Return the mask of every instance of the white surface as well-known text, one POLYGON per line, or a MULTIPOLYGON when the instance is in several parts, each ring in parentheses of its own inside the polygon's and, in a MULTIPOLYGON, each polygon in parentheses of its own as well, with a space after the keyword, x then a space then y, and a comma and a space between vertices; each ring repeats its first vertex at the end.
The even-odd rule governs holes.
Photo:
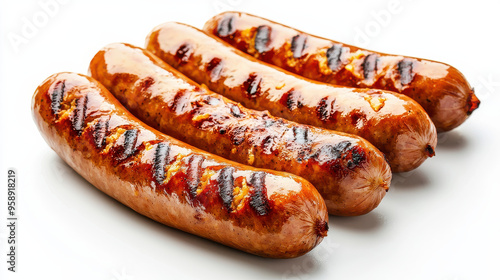
POLYGON ((500 88, 498 18, 499 5, 493 6, 491 1, 468 1, 466 5, 453 1, 396 1, 399 5, 388 20, 376 22, 374 14, 388 10, 388 1, 307 1, 293 2, 227 0, 185 1, 64 1, 44 24, 40 1, 0 1, 1 46, 0 115, 1 146, 0 241, 0 279, 281 279, 499 279, 500 225, 500 184, 497 178, 500 171, 500 109, 499 94, 500 88), (68 167, 44 142, 32 121, 30 109, 31 97, 38 84, 54 72, 71 71, 86 73, 89 61, 100 48, 111 42, 126 42, 142 46, 145 37, 154 26, 167 21, 180 21, 199 27, 213 15, 225 9, 247 11, 282 22, 312 33, 386 52, 404 54, 447 62, 461 70, 475 87, 482 104, 465 124, 451 132, 441 135, 436 156, 411 173, 395 175, 391 189, 379 207, 368 215, 351 218, 330 217, 330 234, 320 246, 305 256, 290 260, 274 260, 258 258, 167 227, 141 216, 98 191, 68 167), (6 171, 9 166, 18 170, 18 273, 6 272, 6 171), (26 41, 16 48, 8 39, 14 33, 20 36, 26 19, 32 22, 37 15, 39 28, 26 37, 26 41), (367 28, 371 35, 363 41, 357 33, 367 28))

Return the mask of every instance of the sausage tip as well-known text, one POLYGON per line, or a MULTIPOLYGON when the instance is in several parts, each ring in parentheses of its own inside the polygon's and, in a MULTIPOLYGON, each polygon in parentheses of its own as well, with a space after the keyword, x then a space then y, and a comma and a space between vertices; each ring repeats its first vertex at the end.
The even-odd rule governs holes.
POLYGON ((326 237, 328 232, 329 228, 327 221, 322 220, 318 220, 316 223, 315 227, 315 231, 318 237, 326 237))
POLYGON ((425 154, 429 157, 433 157, 435 155, 435 151, 433 147, 429 144, 427 144, 425 150, 425 154))
POLYGON ((480 104, 480 100, 477 97, 474 92, 475 92, 473 88, 472 88, 469 96, 467 102, 468 109, 467 111, 467 115, 471 115, 473 111, 474 111, 478 108, 480 104))

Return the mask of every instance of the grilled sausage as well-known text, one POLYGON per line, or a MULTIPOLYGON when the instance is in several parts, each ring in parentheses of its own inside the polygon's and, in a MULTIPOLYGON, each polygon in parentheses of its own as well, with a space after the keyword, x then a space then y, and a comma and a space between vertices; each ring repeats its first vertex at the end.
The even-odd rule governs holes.
POLYGON ((379 90, 350 88, 328 85, 308 80, 263 63, 192 27, 182 24, 171 22, 159 26, 152 31, 146 40, 147 48, 166 62, 198 83, 207 85, 210 89, 253 109, 269 110, 272 115, 302 123, 358 135, 368 140, 385 154, 393 172, 409 171, 417 167, 427 158, 433 155, 437 140, 436 130, 430 119, 420 105, 407 96, 379 90))
POLYGON ((309 182, 295 175, 245 166, 204 152, 158 132, 142 123, 133 116, 101 85, 92 78, 72 73, 60 73, 50 77, 39 86, 33 98, 32 109, 35 121, 42 135, 51 148, 71 167, 100 190, 143 215, 169 226, 260 256, 276 258, 289 258, 299 256, 309 251, 322 241, 328 230, 326 205, 318 192, 309 182))
POLYGON ((381 152, 367 141, 359 137, 304 125, 273 117, 269 113, 246 109, 237 103, 199 86, 146 50, 125 44, 110 44, 95 55, 90 65, 90 73, 116 96, 121 103, 135 115, 153 127, 180 140, 207 151, 241 163, 266 168, 289 172, 303 177, 311 182, 323 196, 330 214, 350 216, 365 214, 377 206, 389 187, 391 171, 381 152))
POLYGON ((239 49, 259 59, 308 78, 337 85, 365 88, 373 88, 389 90, 405 94, 418 102, 430 116, 438 131, 448 131, 462 124, 479 105, 479 100, 463 75, 455 68, 443 63, 418 58, 380 53, 372 51, 311 35, 284 25, 252 15, 238 12, 226 12, 215 16, 205 24, 204 29, 207 33, 217 36, 239 49))

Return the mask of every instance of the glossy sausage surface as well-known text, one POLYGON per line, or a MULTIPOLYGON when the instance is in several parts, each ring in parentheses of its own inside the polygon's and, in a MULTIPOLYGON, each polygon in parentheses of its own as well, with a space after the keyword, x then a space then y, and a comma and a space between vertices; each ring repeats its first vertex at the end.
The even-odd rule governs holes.
POLYGON ((132 115, 101 85, 92 78, 72 73, 60 73, 50 77, 39 86, 33 97, 32 111, 36 125, 49 146, 72 168, 100 190, 143 215, 169 226, 260 256, 278 258, 296 257, 309 251, 322 241, 328 230, 328 213, 323 199, 310 183, 300 177, 275 171, 258 169, 233 162, 197 149, 156 131, 141 122, 132 115))
POLYGON ((316 187, 324 198, 330 214, 350 216, 365 214, 377 206, 388 190, 391 178, 391 171, 382 153, 367 141, 359 137, 296 123, 271 116, 268 112, 246 109, 237 103, 199 86, 146 50, 126 44, 110 44, 95 55, 90 65, 90 74, 107 88, 135 115, 153 127, 180 140, 207 151, 241 163, 259 167, 289 172, 304 177, 316 187))
POLYGON ((394 172, 409 171, 419 166, 424 160, 433 155, 437 140, 436 130, 431 120, 419 104, 406 96, 380 90, 349 88, 330 85, 312 81, 263 63, 229 46, 224 42, 210 36, 193 27, 178 23, 172 22, 157 26, 146 39, 147 49, 198 83, 207 85, 210 89, 253 109, 269 110, 271 114, 297 122, 358 135, 368 140, 384 153, 394 172))
POLYGON ((457 69, 444 63, 406 56, 379 53, 308 34, 293 28, 259 17, 239 12, 226 12, 215 16, 206 23, 204 29, 208 33, 217 36, 239 49, 259 59, 308 78, 323 82, 339 85, 363 88, 376 88, 398 92, 406 95, 417 101, 427 112, 436 126, 438 131, 448 131, 458 126, 465 121, 468 117, 479 105, 479 101, 465 78, 457 69))

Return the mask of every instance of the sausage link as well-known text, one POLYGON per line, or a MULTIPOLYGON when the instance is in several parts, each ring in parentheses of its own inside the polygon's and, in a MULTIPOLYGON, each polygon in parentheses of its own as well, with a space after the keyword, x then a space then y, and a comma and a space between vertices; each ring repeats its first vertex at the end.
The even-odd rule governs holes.
POLYGON ((371 51, 331 40, 308 34, 298 30, 260 17, 238 12, 225 12, 211 18, 204 26, 204 30, 208 33, 219 37, 231 45, 261 60, 310 79, 337 85, 364 88, 374 88, 393 91, 406 95, 418 102, 430 116, 436 127, 438 132, 451 130, 463 123, 474 110, 478 108, 480 102, 465 78, 457 69, 444 63, 406 56, 387 54, 371 51))
POLYGON ((322 241, 328 230, 328 215, 325 203, 319 194, 309 182, 297 176, 270 170, 263 170, 235 163, 192 147, 152 129, 135 118, 101 85, 92 78, 72 73, 60 73, 50 77, 39 86, 33 97, 32 110, 36 125, 51 148, 78 173, 100 190, 141 214, 169 226, 260 256, 276 258, 289 258, 299 256, 309 251, 322 241))
MULTIPOLYGON (((247 109, 237 103, 199 86, 146 50, 125 44, 110 44, 96 54, 90 64, 90 73, 116 96, 127 109, 151 126, 189 144, 231 160, 257 167, 289 172, 303 177, 311 182, 323 196, 330 214, 350 216, 365 214, 377 206, 389 187, 392 174, 383 154, 367 141, 359 137, 300 124, 273 117, 269 113, 247 109)), ((218 66, 214 63, 209 66, 213 73, 218 66)))
POLYGON ((419 166, 424 160, 433 155, 437 140, 436 130, 432 122, 420 105, 407 96, 379 90, 349 88, 323 84, 305 79, 272 66, 266 65, 219 40, 209 36, 195 28, 182 24, 171 22, 159 26, 152 31, 146 40, 147 48, 166 62, 198 83, 207 85, 210 89, 253 109, 269 110, 271 114, 293 121, 357 135, 367 139, 385 154, 393 172, 409 171, 419 166))

